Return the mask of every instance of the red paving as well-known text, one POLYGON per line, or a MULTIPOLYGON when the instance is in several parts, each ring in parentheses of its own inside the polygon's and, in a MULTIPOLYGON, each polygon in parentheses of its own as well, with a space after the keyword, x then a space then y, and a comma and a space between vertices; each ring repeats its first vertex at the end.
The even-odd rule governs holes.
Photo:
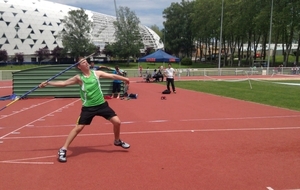
MULTIPOLYGON (((166 87, 153 83, 144 83, 132 82, 128 93, 138 93, 138 100, 121 100, 113 99, 108 101, 123 121, 121 138, 130 143, 132 148, 126 150, 113 146, 112 126, 102 118, 95 118, 92 125, 86 127, 71 145, 68 154, 68 162, 63 164, 56 161, 57 150, 64 142, 67 135, 74 125, 80 110, 81 105, 79 100, 71 98, 61 99, 32 99, 20 100, 0 112, 0 155, 1 189, 29 189, 33 190, 48 189, 111 189, 134 190, 143 189, 147 190, 160 189, 202 189, 219 190, 246 189, 252 190, 263 189, 267 190, 300 189, 300 125, 300 113, 295 111, 186 90, 177 89, 177 94, 166 95, 166 100, 161 100, 162 92, 166 87)), ((0 101, 0 107, 7 105, 10 101, 0 101)), ((12 93, 1 88, 1 94, 12 93)), ((140 81, 142 78, 133 78, 132 81, 140 81)))

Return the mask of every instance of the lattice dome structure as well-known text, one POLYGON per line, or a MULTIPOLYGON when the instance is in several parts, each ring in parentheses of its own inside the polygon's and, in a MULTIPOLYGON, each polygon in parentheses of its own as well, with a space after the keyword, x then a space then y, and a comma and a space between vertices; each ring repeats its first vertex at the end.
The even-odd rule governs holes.
MULTIPOLYGON (((51 52, 56 46, 63 47, 58 35, 60 31, 64 30, 64 27, 62 23, 62 19, 67 16, 69 11, 79 9, 79 8, 43 0, 0 0, 0 50, 6 50, 9 56, 13 56, 17 53, 23 53, 24 55, 25 61, 29 61, 35 56, 35 52, 41 48, 48 48, 51 52)), ((106 43, 111 43, 115 41, 114 33, 116 32, 112 22, 116 21, 116 17, 95 12, 88 10, 84 10, 94 24, 92 35, 92 41, 103 50, 106 43)), ((159 37, 155 32, 146 26, 140 25, 140 31, 145 49, 148 47, 155 49, 162 49, 164 46, 159 37)))

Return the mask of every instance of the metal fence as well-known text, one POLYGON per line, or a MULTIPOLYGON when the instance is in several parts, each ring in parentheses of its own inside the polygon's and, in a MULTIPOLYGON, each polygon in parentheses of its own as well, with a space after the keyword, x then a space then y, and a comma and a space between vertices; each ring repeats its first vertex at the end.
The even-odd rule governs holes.
MULTIPOLYGON (((271 67, 267 68, 265 67, 252 68, 242 67, 244 68, 241 67, 237 68, 219 68, 221 69, 215 68, 197 68, 185 69, 187 68, 181 69, 176 69, 176 75, 185 76, 224 76, 245 75, 272 75, 276 74, 289 75, 299 75, 299 68, 297 67, 271 67)), ((18 70, 0 70, 0 80, 11 80, 12 78, 12 73, 18 70)), ((125 69, 126 73, 127 73, 127 77, 139 77, 140 75, 139 70, 137 69, 125 69)), ((151 75, 154 69, 149 71, 151 75)), ((145 70, 142 74, 146 74, 145 70)))
MULTIPOLYGON (((221 69, 215 68, 192 68, 188 69, 184 68, 185 69, 175 69, 176 71, 176 75, 185 76, 222 76, 249 75, 273 75, 277 74, 288 75, 298 75, 299 73, 299 68, 295 67, 273 67, 265 68, 267 67, 259 68, 245 68, 240 67, 238 68, 219 68, 221 69)), ((127 74, 127 77, 139 77, 141 72, 137 69, 127 69, 129 70, 125 70, 127 74)), ((146 71, 143 71, 142 75, 146 75, 146 71)), ((151 75, 154 69, 149 71, 151 75)))

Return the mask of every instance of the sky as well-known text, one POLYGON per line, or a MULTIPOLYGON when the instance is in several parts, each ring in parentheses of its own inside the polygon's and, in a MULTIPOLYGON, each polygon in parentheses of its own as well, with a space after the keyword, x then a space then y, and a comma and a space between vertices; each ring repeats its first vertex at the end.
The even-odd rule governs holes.
MULTIPOLYGON (((131 11, 135 12, 136 16, 140 19, 141 24, 149 27, 155 25, 159 27, 159 29, 163 29, 163 23, 164 19, 162 15, 163 10, 169 7, 173 1, 175 4, 176 2, 180 4, 181 0, 115 0, 117 8, 121 6, 130 8, 131 11)), ((116 15, 115 8, 114 0, 47 0, 54 2, 77 7, 105 14, 114 16, 116 15)))

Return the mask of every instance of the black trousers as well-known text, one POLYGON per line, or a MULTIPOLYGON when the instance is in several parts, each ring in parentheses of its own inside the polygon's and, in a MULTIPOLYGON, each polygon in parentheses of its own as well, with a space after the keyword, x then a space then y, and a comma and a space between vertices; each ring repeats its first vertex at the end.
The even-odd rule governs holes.
POLYGON ((175 91, 174 78, 168 78, 166 79, 167 83, 167 89, 170 90, 170 84, 171 84, 173 92, 175 91))

